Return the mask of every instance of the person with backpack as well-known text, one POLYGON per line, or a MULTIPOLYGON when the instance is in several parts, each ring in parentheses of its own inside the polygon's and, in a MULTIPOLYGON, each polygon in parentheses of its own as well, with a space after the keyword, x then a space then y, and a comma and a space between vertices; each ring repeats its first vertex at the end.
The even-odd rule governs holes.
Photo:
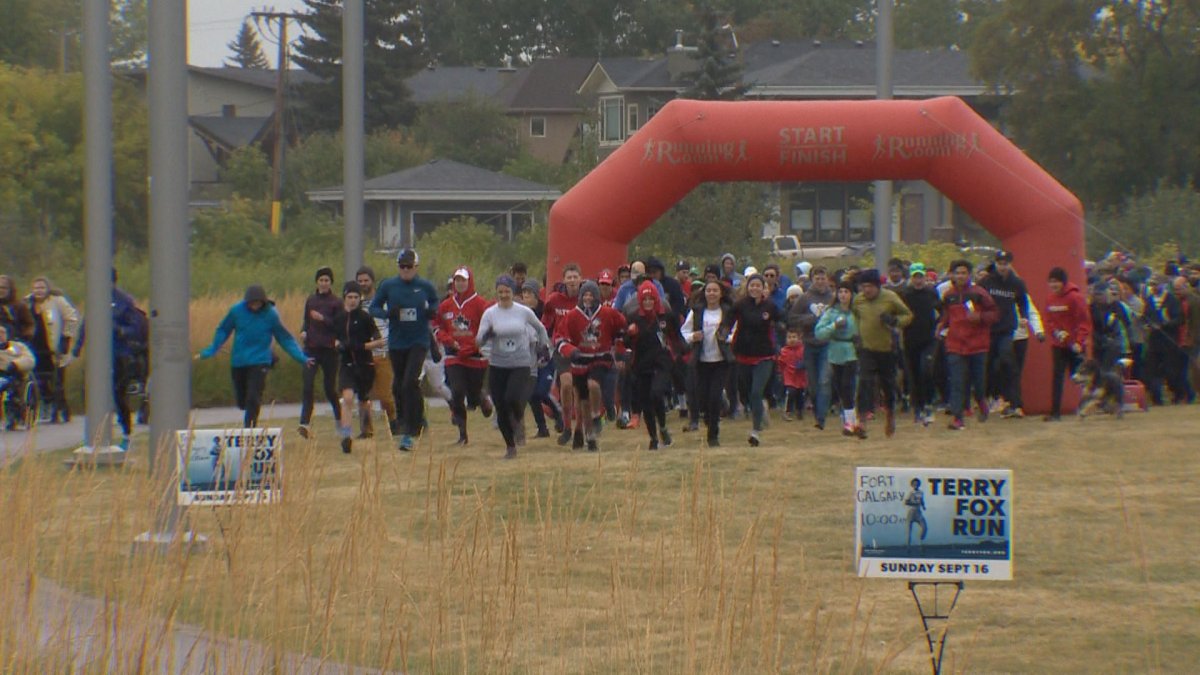
MULTIPOLYGON (((114 268, 111 309, 112 313, 112 345, 113 395, 118 421, 122 431, 122 438, 118 444, 123 451, 128 449, 133 423, 133 413, 129 401, 129 393, 136 393, 144 387, 148 378, 149 362, 149 322, 146 313, 138 307, 133 297, 116 286, 117 274, 114 268)), ((78 340, 71 353, 76 359, 86 344, 86 320, 81 326, 78 340)))

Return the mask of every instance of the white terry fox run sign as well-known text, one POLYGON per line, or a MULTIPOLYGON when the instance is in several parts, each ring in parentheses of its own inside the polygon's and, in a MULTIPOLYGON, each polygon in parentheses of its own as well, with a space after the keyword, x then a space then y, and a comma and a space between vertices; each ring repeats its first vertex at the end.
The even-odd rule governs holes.
POLYGON ((1010 470, 987 470, 971 469, 858 467, 855 476, 856 564, 858 576, 920 580, 1012 580, 1012 474, 1010 470))

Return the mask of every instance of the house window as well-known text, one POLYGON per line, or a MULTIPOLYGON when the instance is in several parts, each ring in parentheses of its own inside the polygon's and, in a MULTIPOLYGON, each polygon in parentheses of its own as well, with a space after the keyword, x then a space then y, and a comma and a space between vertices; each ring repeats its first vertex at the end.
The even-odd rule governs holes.
POLYGON ((631 135, 640 128, 639 119, 639 106, 635 104, 629 104, 626 106, 627 110, 627 129, 628 135, 631 135))
POLYGON ((620 143, 624 138, 623 97, 604 97, 599 100, 600 124, 600 143, 620 143))
POLYGON ((648 121, 656 115, 659 110, 659 107, 654 105, 648 105, 646 119, 648 121))
POLYGON ((794 186, 790 191, 788 202, 790 231, 799 236, 801 243, 837 243, 870 241, 873 235, 872 207, 870 185, 866 183, 819 182, 794 186))
POLYGON ((789 206, 790 210, 790 231, 797 236, 802 243, 809 244, 817 241, 816 213, 817 207, 817 198, 815 190, 810 187, 802 187, 792 193, 789 206))
POLYGON ((530 117, 530 136, 533 137, 542 138, 546 136, 546 117, 530 117))

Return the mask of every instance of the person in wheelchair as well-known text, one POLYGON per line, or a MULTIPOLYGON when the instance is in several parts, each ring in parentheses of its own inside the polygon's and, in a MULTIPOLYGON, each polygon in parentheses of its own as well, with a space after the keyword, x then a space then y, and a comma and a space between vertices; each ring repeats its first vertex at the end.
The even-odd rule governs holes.
POLYGON ((23 417, 27 403, 24 399, 24 384, 33 371, 35 360, 32 350, 25 344, 17 340, 10 340, 7 326, 0 322, 0 400, 3 404, 7 430, 14 430, 18 421, 23 417))

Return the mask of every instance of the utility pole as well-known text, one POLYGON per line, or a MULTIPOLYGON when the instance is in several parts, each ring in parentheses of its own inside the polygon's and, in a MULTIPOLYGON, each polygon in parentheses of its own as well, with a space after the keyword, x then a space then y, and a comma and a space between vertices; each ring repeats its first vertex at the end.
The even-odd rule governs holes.
MULTIPOLYGON (((893 17, 894 0, 877 0, 876 43, 877 56, 876 71, 877 100, 891 100, 893 96, 892 67, 894 34, 893 17)), ((875 266, 882 273, 886 273, 887 263, 891 257, 892 231, 892 208, 893 186, 890 180, 878 180, 874 185, 875 266)))
POLYGON ((257 11, 250 13, 252 17, 279 21, 279 34, 277 56, 277 68, 273 126, 274 134, 273 162, 271 182, 271 211, 270 230, 273 235, 279 235, 281 231, 282 213, 281 209, 283 174, 284 148, 286 142, 284 121, 287 78, 288 48, 287 27, 287 19, 302 19, 302 14, 257 11))
MULTIPOLYGON (((112 82, 108 56, 110 29, 106 3, 85 2, 83 6, 83 40, 84 56, 81 60, 85 87, 84 132, 86 162, 84 176, 85 204, 85 241, 87 352, 85 384, 85 403, 84 444, 76 454, 76 460, 110 464, 123 464, 125 453, 112 445, 113 379, 112 341, 113 235, 112 179, 112 82)), ((60 68, 65 71, 66 29, 61 34, 60 68)))
POLYGON ((344 259, 345 279, 354 279, 357 269, 362 265, 364 250, 364 67, 364 0, 345 0, 343 7, 343 56, 342 60, 343 78, 343 132, 344 154, 343 179, 344 259))

